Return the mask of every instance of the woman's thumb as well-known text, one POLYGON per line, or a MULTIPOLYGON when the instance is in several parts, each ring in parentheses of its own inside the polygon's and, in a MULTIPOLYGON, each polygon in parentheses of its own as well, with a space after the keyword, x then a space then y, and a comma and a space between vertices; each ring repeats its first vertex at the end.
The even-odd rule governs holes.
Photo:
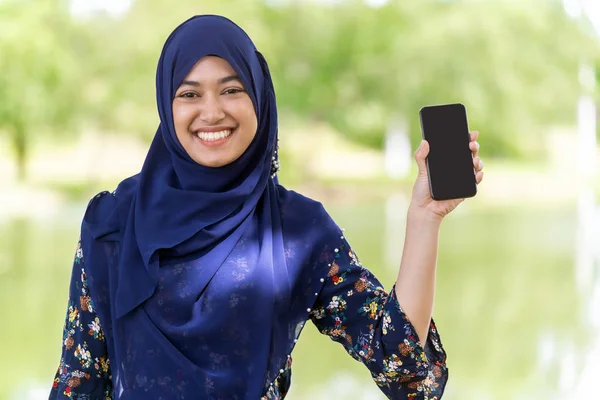
POLYGON ((426 140, 422 140, 419 147, 417 149, 414 154, 414 158, 416 162, 418 167, 418 171, 420 175, 426 175, 427 173, 426 158, 429 153, 429 145, 426 140))

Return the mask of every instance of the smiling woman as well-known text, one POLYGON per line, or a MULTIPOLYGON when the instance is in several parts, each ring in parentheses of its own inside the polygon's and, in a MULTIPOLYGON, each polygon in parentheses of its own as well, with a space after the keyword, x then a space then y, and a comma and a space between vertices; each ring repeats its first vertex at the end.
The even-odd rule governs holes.
POLYGON ((175 131, 179 142, 194 161, 201 165, 209 167, 220 167, 231 163, 239 158, 246 150, 255 136, 257 128, 257 120, 254 106, 241 81, 229 63, 224 59, 213 56, 206 56, 195 65, 178 88, 173 101, 173 115, 175 131))
MULTIPOLYGON (((392 399, 440 399, 447 381, 446 355, 432 316, 438 233, 442 218, 458 206, 461 200, 433 201, 429 195, 426 163, 427 143, 423 142, 415 155, 419 170, 411 201, 401 270, 390 292, 361 263, 339 227, 320 203, 285 188, 277 179, 278 120, 274 89, 266 60, 241 28, 222 16, 196 16, 179 25, 167 40, 158 63, 156 86, 160 123, 140 173, 122 181, 114 192, 101 192, 90 201, 84 216, 71 279, 70 296, 63 334, 61 357, 50 399, 284 399, 291 385, 292 352, 307 321, 311 321, 321 333, 340 343, 351 357, 364 364, 383 393, 392 399)), ((470 145, 477 182, 482 180, 482 164, 478 157, 477 133, 472 133, 470 145)))

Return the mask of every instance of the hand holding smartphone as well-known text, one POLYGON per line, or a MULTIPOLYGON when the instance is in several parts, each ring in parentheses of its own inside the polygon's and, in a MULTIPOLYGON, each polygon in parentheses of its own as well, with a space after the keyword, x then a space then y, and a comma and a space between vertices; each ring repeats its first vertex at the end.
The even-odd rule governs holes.
POLYGON ((462 103, 435 105, 422 107, 419 113, 422 133, 422 137, 429 143, 430 151, 426 159, 429 179, 430 195, 435 200, 444 200, 474 197, 477 192, 477 186, 475 173, 473 165, 473 155, 469 147, 470 139, 466 110, 462 103))

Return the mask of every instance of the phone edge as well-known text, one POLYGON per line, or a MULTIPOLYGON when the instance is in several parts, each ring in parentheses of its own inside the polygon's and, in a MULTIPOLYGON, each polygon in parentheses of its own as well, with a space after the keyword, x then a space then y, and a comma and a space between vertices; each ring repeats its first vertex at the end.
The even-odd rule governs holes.
MULTIPOLYGON (((429 159, 427 156, 425 159, 427 169, 428 181, 430 195, 433 199, 437 201, 438 200, 435 195, 433 189, 433 185, 432 185, 430 169, 429 163, 429 159)), ((431 105, 428 105, 421 107, 419 111, 419 117, 421 130, 421 134, 422 140, 426 140, 424 130, 422 115, 422 111, 427 108, 432 107, 431 105)))

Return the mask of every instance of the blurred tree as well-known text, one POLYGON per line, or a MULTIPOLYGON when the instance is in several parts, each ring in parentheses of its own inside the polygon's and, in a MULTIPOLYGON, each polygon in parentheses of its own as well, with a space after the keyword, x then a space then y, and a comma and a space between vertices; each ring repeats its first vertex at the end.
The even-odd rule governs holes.
POLYGON ((69 16, 66 2, 61 0, 25 1, 5 1, 0 2, 0 68, 0 131, 6 132, 13 147, 16 159, 18 178, 23 181, 26 177, 26 164, 32 140, 36 137, 63 132, 69 132, 80 116, 82 90, 84 86, 83 75, 85 69, 83 60, 87 60, 86 45, 69 16))
POLYGON ((567 17, 560 1, 498 2, 457 1, 451 2, 430 1, 416 2, 390 1, 378 8, 357 0, 329 3, 316 1, 271 1, 249 0, 198 4, 191 0, 183 0, 176 3, 154 2, 136 2, 130 13, 109 33, 110 58, 120 60, 108 76, 122 97, 121 109, 130 112, 113 112, 126 117, 118 123, 131 130, 153 133, 157 122, 154 106, 154 70, 161 46, 169 33, 177 24, 195 14, 214 13, 226 15, 246 29, 268 59, 275 80, 280 110, 306 118, 308 124, 314 119, 326 121, 351 139, 372 147, 382 148, 386 130, 392 118, 400 117, 408 120, 413 142, 420 138, 417 115, 420 107, 427 104, 462 101, 468 108, 471 126, 485 132, 481 139, 489 155, 502 156, 530 155, 537 150, 543 152, 540 142, 548 125, 572 123, 578 90, 577 77, 580 60, 598 55, 598 41, 583 32, 581 25, 567 17), (144 115, 137 122, 130 115, 144 115))
POLYGON ((535 1, 521 2, 435 1, 413 2, 391 1, 379 8, 370 7, 359 1, 348 1, 342 6, 293 5, 271 9, 267 21, 276 34, 272 61, 282 106, 313 116, 324 118, 350 137, 370 146, 381 147, 390 118, 397 114, 407 119, 414 142, 420 138, 418 111, 421 106, 434 103, 463 102, 468 108, 471 125, 485 133, 481 139, 489 154, 501 156, 531 153, 539 144, 546 127, 553 124, 572 123, 579 89, 577 79, 580 60, 598 52, 598 41, 584 34, 579 25, 564 14, 561 2, 535 1))
POLYGON ((95 129, 153 136, 158 122, 155 103, 154 72, 164 40, 177 24, 195 14, 214 13, 228 16, 246 29, 270 63, 282 114, 294 114, 310 123, 314 120, 325 121, 354 141, 380 149, 390 120, 402 117, 408 122, 413 141, 419 140, 418 108, 429 103, 462 102, 467 106, 471 127, 482 131, 486 155, 511 156, 544 153, 540 145, 546 126, 573 122, 576 100, 579 93, 578 72, 580 60, 598 58, 598 41, 585 33, 580 23, 565 16, 561 1, 495 2, 464 1, 390 1, 376 8, 364 1, 348 0, 343 2, 238 0, 199 3, 195 0, 180 0, 176 2, 136 1, 126 15, 117 18, 100 13, 74 20, 68 13, 67 0, 3 0, 0 9, 0 129, 8 132, 14 147, 21 177, 25 177, 25 164, 32 135, 95 129))

